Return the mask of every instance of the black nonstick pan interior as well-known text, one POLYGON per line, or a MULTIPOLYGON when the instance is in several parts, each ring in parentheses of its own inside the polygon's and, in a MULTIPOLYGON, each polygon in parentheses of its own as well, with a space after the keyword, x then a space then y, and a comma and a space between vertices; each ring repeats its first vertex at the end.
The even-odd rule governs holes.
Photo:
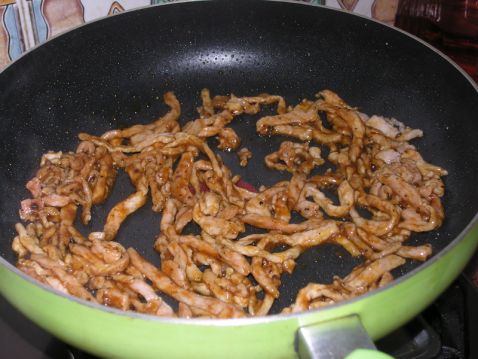
MULTIPOLYGON (((435 256, 470 223, 478 208, 478 187, 475 182, 478 165, 478 148, 475 136, 478 132, 478 98, 476 90, 460 71, 432 49, 404 34, 376 22, 331 9, 281 2, 239 1, 185 3, 147 8, 116 16, 81 27, 31 51, 0 74, 0 239, 0 254, 13 264, 16 258, 10 248, 18 215, 19 201, 29 196, 24 185, 35 174, 42 152, 74 150, 78 144, 77 133, 100 134, 109 129, 149 122, 168 110, 162 102, 162 94, 171 89, 182 103, 182 123, 196 117, 196 107, 200 105, 199 91, 206 86, 214 94, 254 95, 265 92, 283 95, 290 105, 304 98, 312 99, 321 89, 331 89, 365 113, 395 117, 409 126, 423 129, 425 137, 414 142, 428 161, 446 168, 450 173, 445 180, 447 191, 444 202, 447 217, 439 231, 412 236, 411 243, 432 243, 435 256)), ((292 302, 298 289, 310 282, 330 282, 333 275, 344 276, 363 259, 352 258, 339 246, 325 245, 307 252, 300 258, 293 276, 283 276, 282 296, 274 307, 275 312, 292 302)), ((262 184, 269 185, 290 175, 268 170, 263 164, 263 156, 277 149, 283 138, 259 138, 255 132, 256 116, 242 116, 233 123, 245 146, 253 151, 253 159, 245 170, 240 168, 235 153, 220 153, 226 163, 246 181, 258 187, 262 184)), ((159 216, 151 211, 148 203, 124 223, 117 239, 124 245, 136 247, 150 260, 159 264, 159 257, 151 247, 159 229, 159 216)), ((119 178, 113 194, 104 205, 93 210, 93 222, 84 232, 101 230, 107 210, 134 190, 124 175, 119 178)), ((409 262, 396 273, 400 275, 417 267, 421 263, 409 262)))

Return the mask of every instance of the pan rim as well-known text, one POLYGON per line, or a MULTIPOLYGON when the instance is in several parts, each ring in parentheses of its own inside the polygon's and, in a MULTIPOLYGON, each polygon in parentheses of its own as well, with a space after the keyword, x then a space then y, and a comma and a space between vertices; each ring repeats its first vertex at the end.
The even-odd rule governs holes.
MULTIPOLYGON (((207 326, 230 327, 262 324, 281 321, 297 320, 303 317, 321 312, 328 312, 349 306, 362 300, 378 295, 391 288, 402 284, 421 272, 433 265, 450 252, 467 236, 478 223, 478 212, 457 236, 433 257, 399 278, 393 280, 390 284, 367 293, 326 307, 296 313, 284 314, 275 314, 258 317, 223 319, 191 319, 168 317, 163 317, 122 310, 90 302, 61 292, 34 279, 21 271, 0 255, 0 265, 19 276, 31 284, 59 297, 86 306, 91 309, 125 317, 167 324, 176 324, 192 326, 207 326)), ((260 0, 264 2, 289 3, 298 6, 309 6, 327 11, 335 11, 350 16, 358 17, 366 21, 372 22, 403 34, 425 46, 443 58, 464 76, 478 94, 478 84, 460 67, 446 55, 423 40, 412 34, 408 33, 401 29, 366 16, 323 5, 296 2, 292 0, 260 0)), ((14 61, 9 64, 0 72, 0 77, 3 72, 39 47, 80 28, 110 18, 155 7, 197 2, 220 2, 220 0, 181 0, 174 2, 143 6, 112 15, 103 17, 75 26, 67 31, 57 35, 29 49, 14 61)))

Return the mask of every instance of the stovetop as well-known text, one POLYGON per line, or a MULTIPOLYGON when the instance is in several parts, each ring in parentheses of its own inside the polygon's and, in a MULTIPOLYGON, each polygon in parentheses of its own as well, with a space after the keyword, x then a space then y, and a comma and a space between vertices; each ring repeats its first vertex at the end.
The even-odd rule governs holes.
MULTIPOLYGON (((478 287, 472 284, 475 269, 472 273, 464 273, 429 307, 418 316, 410 322, 376 343, 378 348, 398 359, 412 358, 417 359, 467 359, 478 358, 478 287)), ((0 358, 51 359, 91 359, 95 357, 83 352, 64 343, 53 337, 31 322, 24 316, 12 307, 5 299, 0 296, 0 358)))

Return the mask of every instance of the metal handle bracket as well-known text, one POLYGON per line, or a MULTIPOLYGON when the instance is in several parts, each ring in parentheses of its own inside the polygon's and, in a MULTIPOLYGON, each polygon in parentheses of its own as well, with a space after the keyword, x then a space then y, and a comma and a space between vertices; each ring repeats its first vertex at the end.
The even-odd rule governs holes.
MULTIPOLYGON (((357 315, 353 315, 345 317, 300 327, 297 333, 297 348, 300 359, 340 359, 345 358, 357 349, 367 349, 376 350, 375 346, 362 325, 360 319, 357 315)), ((382 354, 377 351, 376 354, 382 354)))

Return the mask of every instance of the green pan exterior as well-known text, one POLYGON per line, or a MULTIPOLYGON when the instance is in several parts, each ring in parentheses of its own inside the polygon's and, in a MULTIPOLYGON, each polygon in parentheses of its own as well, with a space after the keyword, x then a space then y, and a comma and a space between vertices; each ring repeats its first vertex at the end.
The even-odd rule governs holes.
POLYGON ((476 249, 478 242, 478 227, 475 221, 445 249, 419 268, 398 279, 391 285, 355 299, 323 309, 294 315, 232 320, 200 320, 168 319, 123 312, 88 303, 69 296, 65 296, 30 279, 0 257, 0 291, 9 301, 34 322, 66 342, 102 357, 131 358, 263 358, 293 358, 297 356, 294 347, 295 336, 298 327, 353 314, 359 315, 366 330, 373 339, 380 338, 414 317, 435 299, 460 273, 476 249))

